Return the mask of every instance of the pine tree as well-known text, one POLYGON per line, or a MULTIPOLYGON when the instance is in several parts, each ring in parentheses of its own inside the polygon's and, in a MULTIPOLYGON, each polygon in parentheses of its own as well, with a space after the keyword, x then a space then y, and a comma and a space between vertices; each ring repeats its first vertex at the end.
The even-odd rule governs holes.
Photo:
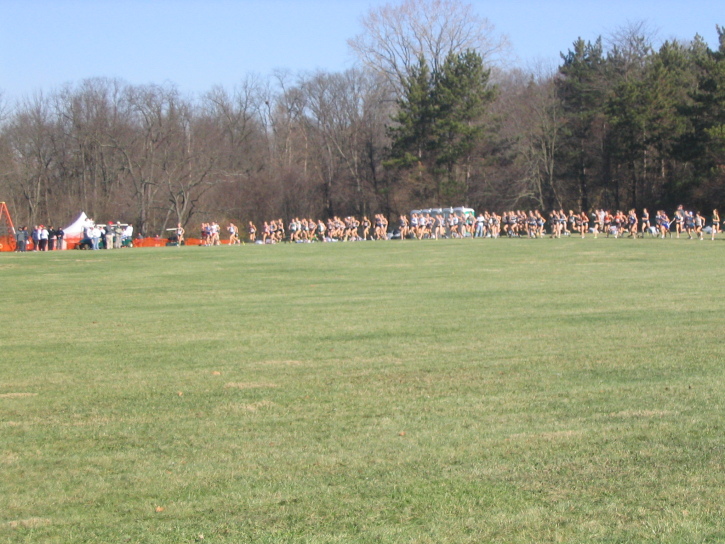
POLYGON ((437 113, 435 125, 435 135, 439 185, 439 192, 450 197, 464 192, 470 175, 471 154, 484 136, 486 127, 482 122, 487 107, 494 98, 495 90, 489 86, 490 71, 485 69, 480 55, 471 50, 458 55, 449 55, 442 67, 440 76, 434 88, 434 101, 437 113))
POLYGON ((601 39, 593 43, 579 39, 574 44, 574 49, 562 56, 564 63, 560 68, 557 80, 557 94, 561 100, 564 120, 559 161, 561 175, 575 185, 580 208, 587 211, 590 204, 590 185, 597 180, 601 169, 604 134, 603 109, 607 94, 605 63, 601 39))
POLYGON ((428 164, 430 160, 430 152, 433 147, 433 126, 435 115, 432 92, 433 79, 425 59, 421 58, 417 67, 411 70, 411 74, 405 82, 403 97, 398 100, 398 110, 393 117, 394 125, 388 127, 388 134, 392 141, 390 157, 385 166, 405 169, 417 165, 428 164))
POLYGON ((696 59, 699 70, 696 90, 692 94, 692 106, 686 109, 692 129, 689 134, 684 134, 681 150, 686 158, 692 161, 695 167, 692 191, 693 200, 698 200, 703 204, 712 204, 719 205, 725 202, 725 28, 718 26, 719 48, 714 51, 708 49, 696 59))
POLYGON ((481 56, 471 50, 463 53, 449 55, 438 71, 431 72, 424 59, 420 59, 418 65, 405 82, 403 97, 398 102, 398 111, 393 117, 394 124, 387 130, 392 142, 389 159, 385 163, 386 167, 396 170, 413 183, 415 192, 419 200, 429 202, 435 200, 438 205, 456 198, 464 198, 467 181, 470 175, 471 155, 485 132, 482 120, 487 106, 493 99, 495 91, 489 85, 489 71, 484 68, 481 56))

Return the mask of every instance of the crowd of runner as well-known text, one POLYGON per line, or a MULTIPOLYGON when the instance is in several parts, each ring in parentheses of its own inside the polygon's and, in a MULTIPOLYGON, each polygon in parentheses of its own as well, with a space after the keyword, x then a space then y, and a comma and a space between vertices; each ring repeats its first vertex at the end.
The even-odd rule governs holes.
POLYGON ((539 210, 523 211, 507 211, 500 214, 486 211, 478 214, 411 213, 410 217, 402 214, 393 226, 393 233, 389 232, 389 225, 384 215, 376 214, 371 221, 366 215, 359 219, 351 215, 344 218, 334 217, 326 221, 303 218, 295 218, 285 225, 282 219, 265 221, 260 229, 250 221, 246 229, 251 243, 312 242, 379 240, 394 238, 405 239, 476 238, 521 237, 534 238, 572 236, 601 236, 617 238, 625 237, 634 238, 649 236, 653 238, 680 237, 703 239, 706 233, 713 239, 720 232, 721 220, 717 210, 713 210, 709 219, 699 212, 687 211, 680 205, 671 217, 661 209, 652 216, 645 207, 639 215, 633 208, 627 212, 597 209, 591 213, 557 210, 552 210, 546 218, 539 210))
MULTIPOLYGON (((370 220, 366 215, 359 219, 353 216, 342 218, 335 216, 326 221, 297 217, 286 223, 281 219, 265 221, 260 229, 250 220, 246 229, 249 242, 261 244, 352 241, 402 239, 483 238, 516 237, 541 238, 548 236, 558 239, 562 236, 632 238, 642 237, 703 239, 707 234, 713 241, 721 229, 721 220, 717 210, 713 210, 709 218, 698 212, 687 211, 680 205, 670 217, 663 209, 652 215, 645 207, 639 215, 634 208, 627 212, 598 209, 590 213, 559 210, 553 210, 546 217, 537 210, 525 211, 506 211, 500 214, 485 211, 476 215, 472 213, 414 213, 399 216, 397 222, 391 225, 383 214, 376 214, 370 220)), ((40 225, 31 230, 21 227, 16 233, 17 251, 25 251, 27 246, 42 251, 62 248, 63 230, 40 225)), ((85 236, 92 241, 92 248, 97 249, 102 242, 104 248, 121 247, 122 239, 132 237, 132 226, 110 223, 106 226, 89 225, 85 236)), ((201 223, 199 242, 203 246, 221 245, 222 228, 217 222, 201 223)), ((241 244, 240 229, 231 221, 226 228, 229 245, 241 244)), ((185 228, 178 224, 169 240, 180 246, 185 243, 185 228)))
POLYGON ((361 220, 351 215, 343 219, 336 216, 329 219, 327 221, 296 217, 286 224, 280 219, 264 222, 261 229, 257 229, 256 225, 250 221, 247 230, 250 242, 255 243, 276 243, 284 241, 295 242, 303 242, 321 241, 325 242, 336 241, 380 240, 388 238, 388 222, 384 215, 376 214, 371 221, 366 215, 361 220))

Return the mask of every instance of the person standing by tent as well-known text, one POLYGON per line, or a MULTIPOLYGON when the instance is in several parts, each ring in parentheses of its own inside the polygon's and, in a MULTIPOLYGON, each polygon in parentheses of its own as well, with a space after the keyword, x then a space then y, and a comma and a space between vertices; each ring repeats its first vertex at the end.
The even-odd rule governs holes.
POLYGON ((113 228, 114 237, 113 240, 113 249, 120 249, 122 246, 122 238, 124 229, 118 220, 113 228))
POLYGON ((27 227, 23 226, 24 227, 20 227, 16 233, 16 252, 26 252, 27 243, 28 239, 28 234, 27 227))
POLYGON ((128 224, 123 231, 122 240, 129 240, 131 245, 129 247, 133 247, 132 243, 133 237, 133 225, 128 224))
POLYGON ((56 236, 56 244, 57 250, 61 250, 65 249, 64 244, 64 238, 65 234, 63 229, 62 227, 58 227, 55 232, 56 236))
POLYGON ((35 225, 31 233, 30 238, 32 241, 33 248, 32 251, 37 251, 39 246, 40 232, 38 225, 35 225))
POLYGON ((101 232, 97 225, 94 224, 90 229, 90 236, 92 244, 92 250, 99 250, 99 245, 101 234, 101 232))
POLYGON ((48 240, 49 236, 48 229, 44 225, 40 225, 39 230, 39 248, 38 246, 39 251, 47 251, 48 245, 48 240))
POLYGON ((104 245, 105 249, 113 249, 114 245, 115 234, 113 224, 114 223, 110 222, 105 226, 104 239, 104 245))
POLYGON ((56 233, 55 229, 51 226, 48 226, 47 229, 48 234, 47 249, 48 251, 52 251, 55 249, 56 241, 56 233))

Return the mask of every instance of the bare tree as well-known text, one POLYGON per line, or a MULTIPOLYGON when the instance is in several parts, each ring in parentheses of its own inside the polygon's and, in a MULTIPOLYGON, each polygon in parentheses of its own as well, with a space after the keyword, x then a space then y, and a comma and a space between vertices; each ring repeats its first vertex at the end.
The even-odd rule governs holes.
POLYGON ((221 132, 223 151, 226 155, 225 160, 220 166, 225 169, 229 176, 237 177, 248 175, 250 171, 256 167, 252 156, 260 151, 257 147, 263 128, 260 117, 264 100, 264 96, 262 86, 256 77, 250 76, 244 80, 240 86, 235 88, 231 94, 221 87, 215 87, 203 97, 202 103, 205 114, 216 126, 221 132))
POLYGON ((124 127, 125 120, 119 116, 122 106, 124 84, 118 80, 97 78, 84 80, 77 86, 69 86, 61 90, 54 98, 56 115, 64 136, 64 144, 59 150, 57 159, 60 172, 57 182, 55 199, 59 209, 67 215, 77 213, 79 207, 94 217, 120 218, 124 213, 128 202, 124 197, 123 177, 121 173, 124 165, 123 158, 109 143, 124 127))
POLYGON ((9 115, 9 108, 3 91, 0 89, 0 127, 3 124, 9 115))
POLYGON ((214 171, 220 150, 221 136, 210 118, 197 118, 191 105, 182 101, 174 111, 170 123, 168 143, 163 148, 164 156, 160 176, 167 193, 169 206, 162 230, 166 227, 169 217, 173 215, 176 223, 186 224, 194 214, 200 198, 215 184, 220 182, 214 171))
POLYGON ((152 223, 156 196, 168 171, 172 167, 171 152, 175 130, 178 136, 178 113, 180 99, 176 90, 152 85, 137 87, 129 87, 124 90, 125 115, 130 122, 125 132, 118 135, 111 135, 111 145, 123 156, 125 173, 131 186, 136 204, 136 223, 140 233, 147 234, 152 223))
POLYGON ((363 32, 348 41, 349 46, 365 65, 384 74, 392 87, 400 94, 404 82, 421 58, 425 60, 432 71, 436 72, 450 53, 460 53, 466 50, 475 50, 488 65, 506 49, 507 39, 495 35, 493 26, 487 19, 476 14, 472 5, 458 0, 406 0, 398 5, 388 4, 372 9, 362 19, 363 32))
MULTIPOLYGON (((290 209, 312 207, 315 213, 329 216, 350 213, 369 213, 376 199, 374 185, 380 167, 381 151, 385 143, 384 125, 389 118, 390 101, 385 100, 387 87, 377 75, 368 70, 352 69, 340 73, 317 72, 301 78, 297 86, 287 88, 279 100, 276 133, 281 136, 280 142, 297 142, 298 165, 304 169, 295 175, 288 169, 282 171, 283 193, 292 187, 298 189, 307 185, 307 191, 316 198, 311 202, 302 202, 298 194, 290 209)), ((294 165, 286 161, 286 168, 294 165)))
POLYGON ((306 114, 307 98, 300 85, 295 85, 290 82, 291 75, 286 72, 276 72, 274 78, 276 82, 276 90, 270 89, 265 104, 265 117, 267 136, 269 140, 269 166, 267 174, 267 183, 276 187, 275 193, 282 213, 286 216, 307 213, 310 209, 310 201, 314 199, 319 188, 311 182, 310 159, 318 150, 312 145, 309 119, 306 114))
POLYGON ((26 207, 28 222, 33 223, 38 221, 40 216, 48 216, 47 193, 51 182, 56 156, 54 146, 57 141, 56 126, 47 99, 40 93, 31 98, 25 99, 8 125, 5 132, 8 148, 11 154, 7 172, 7 179, 10 191, 15 197, 16 202, 21 203, 26 207))
POLYGON ((562 207, 562 188, 555 175, 556 155, 562 125, 560 105, 556 97, 554 85, 554 69, 538 65, 532 72, 515 71, 510 73, 506 88, 501 94, 502 115, 506 120, 500 134, 511 141, 516 160, 512 163, 519 169, 512 177, 512 195, 515 204, 533 205, 547 209, 562 207))
POLYGON ((329 216, 340 212, 334 201, 361 200, 362 187, 361 156, 360 157, 364 110, 364 101, 369 88, 361 72, 354 69, 346 72, 332 74, 320 72, 303 82, 301 86, 306 98, 306 113, 317 151, 311 158, 321 182, 324 209, 329 216), (346 190, 354 187, 353 191, 346 190))
POLYGON ((657 36, 657 31, 651 28, 646 21, 627 22, 627 24, 611 32, 605 41, 605 45, 609 48, 609 57, 619 73, 619 77, 626 80, 640 76, 651 56, 654 50, 653 44, 657 36))
POLYGON ((255 76, 249 76, 231 92, 219 87, 215 87, 203 97, 202 106, 204 118, 202 125, 197 121, 197 130, 203 129, 207 135, 204 140, 213 139, 214 146, 206 145, 206 154, 216 155, 215 182, 220 183, 218 189, 211 192, 207 204, 210 213, 222 213, 230 217, 239 218, 256 210, 247 204, 252 198, 253 193, 260 190, 258 181, 260 172, 264 171, 269 161, 264 120, 266 94, 262 82, 255 76))

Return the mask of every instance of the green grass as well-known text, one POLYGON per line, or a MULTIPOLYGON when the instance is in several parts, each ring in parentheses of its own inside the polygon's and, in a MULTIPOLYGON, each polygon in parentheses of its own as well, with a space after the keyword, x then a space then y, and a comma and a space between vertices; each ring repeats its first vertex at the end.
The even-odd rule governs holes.
POLYGON ((720 542, 725 540, 725 437, 723 328, 725 243, 678 240, 503 240, 145 249, 0 256, 3 296, 0 341, 0 542, 174 542, 329 543, 720 542))

